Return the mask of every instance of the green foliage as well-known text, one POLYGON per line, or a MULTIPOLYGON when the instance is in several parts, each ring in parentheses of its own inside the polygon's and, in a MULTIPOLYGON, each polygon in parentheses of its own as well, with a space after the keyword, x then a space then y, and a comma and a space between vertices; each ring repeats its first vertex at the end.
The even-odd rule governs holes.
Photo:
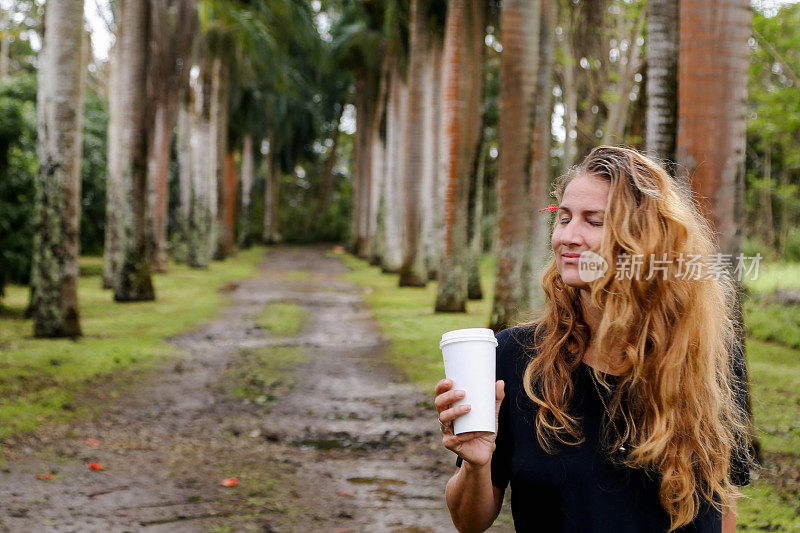
POLYGON ((175 353, 175 347, 165 343, 163 339, 185 332, 199 322, 211 318, 225 299, 219 288, 234 280, 253 275, 266 250, 262 247, 256 247, 238 254, 222 263, 214 263, 206 270, 194 270, 182 265, 170 265, 170 274, 153 274, 159 297, 157 302, 115 303, 107 291, 102 290, 97 258, 81 259, 82 271, 90 274, 79 278, 79 296, 83 337, 77 340, 61 339, 35 339, 31 337, 32 323, 23 317, 29 294, 27 287, 14 285, 8 287, 4 308, 0 314, 0 398, 0 439, 19 432, 30 431, 45 421, 62 420, 83 412, 77 399, 82 393, 104 394, 130 380, 130 371, 142 370, 175 353))
POLYGON ((34 181, 38 166, 36 155, 36 80, 33 74, 21 74, 0 85, 0 295, 2 295, 4 284, 8 282, 27 282, 30 272, 30 254, 32 247, 33 229, 32 207, 34 200, 34 181))
POLYGON ((86 91, 83 130, 83 156, 81 172, 81 194, 82 198, 80 236, 81 254, 94 255, 103 254, 106 212, 107 152, 107 132, 108 116, 107 103, 92 89, 86 91))
MULTIPOLYGON (((35 180, 38 169, 36 138, 37 121, 36 112, 37 82, 35 75, 22 72, 0 86, 0 174, 3 178, 0 182, 0 295, 4 282, 27 283, 30 275, 34 222, 33 212, 35 180)), ((104 240, 106 164, 107 146, 106 140, 107 118, 106 104, 97 93, 89 88, 85 98, 83 145, 83 158, 81 172, 81 252, 87 254, 102 254, 104 240)))
POLYGON ((800 4, 781 4, 775 13, 754 12, 752 37, 750 43, 750 60, 748 90, 749 110, 747 125, 747 166, 746 209, 750 225, 747 229, 749 235, 757 237, 767 245, 767 255, 773 250, 785 260, 795 260, 800 254, 800 236, 790 231, 800 220, 800 152, 800 4))
POLYGON ((310 180, 293 175, 284 176, 282 187, 282 200, 280 208, 280 231, 286 243, 335 242, 346 240, 350 225, 351 209, 352 183, 348 176, 338 172, 334 173, 334 182, 330 200, 324 212, 317 212, 320 181, 325 161, 319 161, 316 165, 310 166, 308 172, 314 173, 314 179, 310 180))

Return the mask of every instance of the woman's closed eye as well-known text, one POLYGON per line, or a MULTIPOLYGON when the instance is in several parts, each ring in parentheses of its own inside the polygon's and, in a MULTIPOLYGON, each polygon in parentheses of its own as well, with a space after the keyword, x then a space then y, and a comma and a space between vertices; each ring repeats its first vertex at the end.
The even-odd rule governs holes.
MULTIPOLYGON (((586 222, 592 226, 597 227, 602 227, 603 225, 603 221, 601 220, 587 220, 586 222)), ((560 225, 564 225, 569 223, 571 219, 567 217, 562 217, 559 221, 560 225)))

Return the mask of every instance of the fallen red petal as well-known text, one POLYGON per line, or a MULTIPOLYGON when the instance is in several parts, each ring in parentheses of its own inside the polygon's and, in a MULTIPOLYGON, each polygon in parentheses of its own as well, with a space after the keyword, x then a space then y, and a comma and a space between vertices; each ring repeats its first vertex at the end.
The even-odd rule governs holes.
POLYGON ((352 498, 356 496, 355 495, 351 493, 343 491, 338 491, 337 494, 339 496, 352 498))
POLYGON ((49 480, 54 479, 54 475, 51 473, 47 473, 43 474, 37 474, 35 477, 40 480, 49 480))
POLYGON ((87 439, 86 442, 87 445, 94 447, 96 447, 100 445, 100 441, 96 439, 87 439))
POLYGON ((90 462, 88 465, 91 470, 100 471, 100 470, 104 470, 105 468, 102 464, 95 462, 90 462))
POLYGON ((221 483, 222 486, 229 487, 236 486, 238 483, 238 478, 234 477, 232 478, 227 478, 222 480, 221 483))

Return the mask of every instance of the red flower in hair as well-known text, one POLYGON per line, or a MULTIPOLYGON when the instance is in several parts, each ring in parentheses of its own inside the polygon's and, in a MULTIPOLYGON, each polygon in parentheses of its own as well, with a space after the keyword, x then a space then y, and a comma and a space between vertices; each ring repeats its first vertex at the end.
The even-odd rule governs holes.
POLYGON ((546 211, 548 211, 553 212, 558 210, 558 205, 554 204, 549 204, 547 207, 539 210, 540 213, 546 211))

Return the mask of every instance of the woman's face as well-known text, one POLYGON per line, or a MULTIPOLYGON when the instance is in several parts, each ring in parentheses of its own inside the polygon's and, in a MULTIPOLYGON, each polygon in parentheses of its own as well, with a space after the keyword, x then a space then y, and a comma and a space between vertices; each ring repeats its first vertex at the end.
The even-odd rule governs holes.
POLYGON ((572 179, 567 186, 557 213, 558 217, 552 237, 552 245, 555 256, 556 264, 562 279, 566 285, 581 289, 589 289, 589 284, 580 278, 578 268, 578 261, 581 253, 589 250, 597 253, 602 242, 603 232, 604 216, 610 188, 607 182, 584 173, 572 179))

